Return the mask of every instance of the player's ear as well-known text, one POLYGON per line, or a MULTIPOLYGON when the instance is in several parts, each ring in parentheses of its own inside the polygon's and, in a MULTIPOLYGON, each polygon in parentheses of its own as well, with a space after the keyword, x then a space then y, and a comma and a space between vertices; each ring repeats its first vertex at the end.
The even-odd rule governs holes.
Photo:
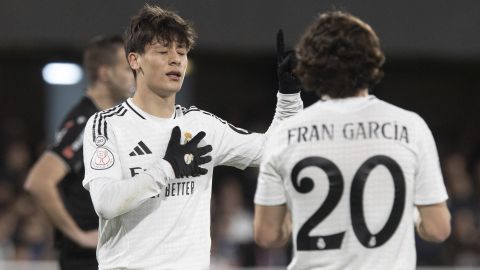
POLYGON ((141 67, 141 59, 140 55, 134 52, 130 52, 127 57, 129 65, 130 65, 131 69, 135 70, 139 70, 141 67))
POLYGON ((100 81, 104 81, 108 80, 109 74, 109 67, 105 65, 101 65, 98 69, 97 71, 98 73, 98 80, 100 81))

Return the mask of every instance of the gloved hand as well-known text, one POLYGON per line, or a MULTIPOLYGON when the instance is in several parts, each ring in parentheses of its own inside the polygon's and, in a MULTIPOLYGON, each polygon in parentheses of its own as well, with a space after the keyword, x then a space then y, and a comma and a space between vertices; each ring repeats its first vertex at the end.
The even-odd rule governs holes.
POLYGON ((206 136, 205 132, 200 132, 184 145, 180 144, 181 136, 180 128, 177 126, 173 128, 164 158, 173 168, 176 178, 184 178, 184 177, 205 175, 208 171, 207 169, 199 167, 201 165, 209 162, 212 160, 211 156, 204 156, 213 150, 210 144, 202 147, 198 147, 198 143, 206 136))
POLYGON ((285 51, 283 31, 280 29, 277 34, 277 72, 279 87, 279 92, 285 94, 292 94, 300 92, 302 88, 301 84, 299 80, 293 73, 293 69, 296 64, 296 59, 294 50, 285 51))

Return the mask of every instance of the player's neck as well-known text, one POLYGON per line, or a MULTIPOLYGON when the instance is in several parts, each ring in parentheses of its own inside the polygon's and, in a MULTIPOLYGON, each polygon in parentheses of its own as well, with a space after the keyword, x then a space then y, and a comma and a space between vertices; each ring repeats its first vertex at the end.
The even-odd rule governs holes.
POLYGON ((152 91, 150 91, 143 89, 137 89, 131 101, 138 107, 145 112, 151 115, 162 118, 170 118, 173 113, 175 105, 175 94, 169 95, 164 97, 156 94, 152 91))
POLYGON ((368 89, 362 89, 358 91, 356 97, 366 97, 370 94, 369 93, 368 89))
POLYGON ((104 110, 112 107, 118 104, 120 102, 115 99, 112 96, 109 90, 106 86, 99 84, 94 84, 96 85, 89 86, 87 89, 86 94, 92 101, 99 110, 104 110))
MULTIPOLYGON (((338 99, 353 98, 364 97, 368 97, 369 95, 369 91, 366 87, 365 89, 358 90, 356 94, 342 98, 336 98, 338 101, 338 99)), ((334 100, 325 94, 323 97, 322 95, 322 100, 334 100)))

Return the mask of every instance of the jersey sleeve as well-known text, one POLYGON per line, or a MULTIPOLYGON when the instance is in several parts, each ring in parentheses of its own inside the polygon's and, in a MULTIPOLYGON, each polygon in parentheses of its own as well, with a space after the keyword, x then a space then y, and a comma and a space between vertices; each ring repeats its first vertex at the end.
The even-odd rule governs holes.
POLYGON ((277 102, 274 117, 266 133, 267 136, 284 120, 293 116, 303 110, 303 102, 300 93, 288 94, 277 93, 277 102))
POLYGON ((418 139, 417 143, 418 151, 418 165, 415 180, 415 205, 426 205, 439 203, 448 199, 448 197, 441 171, 438 154, 434 139, 432 133, 423 119, 419 117, 419 120, 417 126, 417 133, 418 139))
POLYGON ((215 144, 216 148, 213 157, 215 166, 220 165, 232 166, 240 169, 244 169, 252 164, 253 162, 261 157, 266 138, 264 134, 250 132, 246 130, 236 127, 229 123, 219 118, 211 122, 213 123, 216 135, 215 144))
POLYGON ((243 129, 234 126, 219 118, 216 129, 219 134, 218 139, 218 144, 219 148, 216 157, 215 165, 224 165, 231 166, 243 169, 249 166, 259 166, 263 155, 265 145, 267 138, 283 120, 292 116, 303 110, 303 102, 299 93, 293 94, 285 94, 277 93, 277 104, 274 118, 268 130, 265 134, 257 133, 251 133, 243 129))
POLYGON ((84 157, 85 176, 82 183, 84 187, 88 189, 88 184, 93 180, 97 178, 108 178, 121 179, 122 175, 120 162, 118 157, 117 146, 114 130, 102 116, 101 113, 95 113, 87 122, 84 133, 83 147, 84 157))
POLYGON ((281 137, 281 131, 279 130, 273 132, 267 141, 263 159, 261 165, 257 183, 257 187, 254 199, 254 204, 268 206, 285 204, 287 200, 284 182, 285 173, 282 172, 281 158, 285 148, 286 147, 284 138, 281 137))
POLYGON ((57 132, 55 136, 55 141, 49 148, 50 151, 58 155, 64 163, 67 171, 72 171, 77 172, 82 169, 83 159, 82 151, 83 137, 83 133, 86 123, 86 117, 82 115, 77 116, 70 116, 66 118, 61 127, 57 132))

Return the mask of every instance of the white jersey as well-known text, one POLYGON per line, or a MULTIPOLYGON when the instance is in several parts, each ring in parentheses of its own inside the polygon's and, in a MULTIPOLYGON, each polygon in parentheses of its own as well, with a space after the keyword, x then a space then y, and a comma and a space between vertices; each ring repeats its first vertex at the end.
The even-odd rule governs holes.
POLYGON ((356 270, 414 270, 416 263, 413 216, 414 205, 425 205, 443 202, 448 198, 440 169, 438 156, 433 136, 423 119, 416 114, 387 103, 372 96, 320 101, 293 117, 282 122, 268 140, 260 172, 254 203, 267 206, 287 204, 292 213, 292 230, 294 255, 288 269, 356 270))
MULTIPOLYGON (((209 269, 210 257, 210 206, 213 168, 218 165, 227 165, 243 169, 249 166, 259 165, 266 139, 265 134, 253 133, 240 129, 209 113, 193 107, 186 109, 177 105, 171 119, 158 118, 139 109, 130 99, 112 109, 95 114, 90 118, 85 129, 84 142, 85 179, 82 184, 88 189, 89 183, 109 178, 125 181, 136 181, 131 178, 144 171, 163 158, 174 126, 180 126, 183 142, 190 139, 201 131, 206 132, 206 136, 199 145, 212 145, 212 161, 200 167, 208 169, 207 175, 172 180, 136 208, 111 219, 100 218, 97 257, 100 269, 209 269)), ((300 95, 290 96, 290 100, 295 100, 296 109, 289 113, 294 114, 303 108, 300 95)), ((290 114, 284 111, 280 116, 278 110, 273 123, 290 114)), ((279 102, 287 102, 279 93, 279 102)))

